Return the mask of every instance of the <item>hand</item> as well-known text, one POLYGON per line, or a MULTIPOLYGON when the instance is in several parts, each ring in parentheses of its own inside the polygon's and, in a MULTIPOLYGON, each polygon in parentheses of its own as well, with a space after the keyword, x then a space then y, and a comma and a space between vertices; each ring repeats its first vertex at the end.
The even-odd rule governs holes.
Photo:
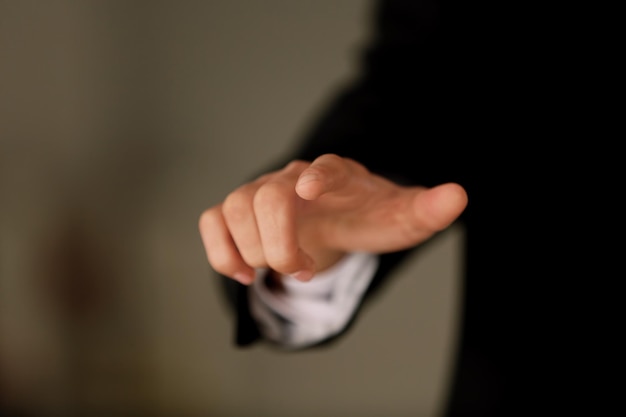
POLYGON ((204 211, 200 217, 199 229, 209 262, 216 271, 247 285, 254 280, 255 268, 268 268, 303 281, 311 279, 315 273, 331 266, 349 252, 383 253, 410 248, 428 239, 454 222, 467 206, 468 197, 464 188, 457 183, 448 183, 429 188, 418 186, 401 186, 370 172, 359 162, 332 154, 325 154, 311 162, 293 161, 281 170, 269 173, 241 186, 229 194, 223 202, 204 211))

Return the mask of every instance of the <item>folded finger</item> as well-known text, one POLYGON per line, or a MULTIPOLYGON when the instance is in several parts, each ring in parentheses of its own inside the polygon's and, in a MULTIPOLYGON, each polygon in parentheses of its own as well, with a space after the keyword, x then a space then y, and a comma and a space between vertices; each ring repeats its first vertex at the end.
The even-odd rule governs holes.
POLYGON ((299 280, 309 280, 312 276, 314 267, 312 259, 299 246, 297 231, 297 206, 299 197, 295 192, 295 185, 299 175, 308 165, 296 164, 285 169, 281 174, 270 179, 257 190, 253 203, 260 237, 264 251, 265 258, 271 268, 281 273, 292 275, 299 280))
POLYGON ((267 266, 265 259, 263 248, 259 233, 253 206, 253 201, 255 194, 259 188, 265 181, 263 180, 247 184, 240 187, 228 195, 224 201, 222 211, 225 223, 236 246, 243 260, 249 265, 256 268, 267 266))
POLYGON ((232 238, 222 213, 222 205, 217 205, 203 212, 199 221, 199 230, 209 264, 214 268, 216 272, 235 279, 243 284, 249 285, 254 279, 255 273, 253 268, 244 261, 237 248, 232 238))

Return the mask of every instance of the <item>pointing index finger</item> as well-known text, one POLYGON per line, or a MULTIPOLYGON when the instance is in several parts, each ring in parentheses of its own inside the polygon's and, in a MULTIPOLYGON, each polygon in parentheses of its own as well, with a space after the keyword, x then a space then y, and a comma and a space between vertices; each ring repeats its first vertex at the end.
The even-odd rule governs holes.
POLYGON ((296 191, 301 198, 308 200, 314 200, 325 193, 339 189, 347 183, 354 165, 353 161, 334 154, 325 154, 314 160, 309 167, 302 172, 296 184, 296 191))

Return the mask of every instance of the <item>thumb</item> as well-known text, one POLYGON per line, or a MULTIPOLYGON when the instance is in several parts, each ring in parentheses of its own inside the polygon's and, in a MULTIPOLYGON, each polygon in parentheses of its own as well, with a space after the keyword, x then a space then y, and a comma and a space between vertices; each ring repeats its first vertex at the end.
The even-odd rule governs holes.
POLYGON ((416 195, 413 202, 414 223, 418 229, 427 230, 434 233, 443 230, 456 220, 465 209, 468 203, 468 196, 466 190, 460 185, 456 183, 445 183, 423 191, 416 195))

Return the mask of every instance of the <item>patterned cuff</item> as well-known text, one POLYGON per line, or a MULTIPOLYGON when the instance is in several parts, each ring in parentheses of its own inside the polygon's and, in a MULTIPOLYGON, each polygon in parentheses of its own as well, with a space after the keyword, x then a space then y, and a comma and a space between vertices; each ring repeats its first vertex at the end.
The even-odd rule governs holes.
POLYGON ((378 256, 360 252, 347 255, 333 267, 317 274, 310 282, 301 282, 289 276, 281 276, 282 288, 274 291, 264 282, 268 272, 265 268, 257 270, 257 278, 250 287, 249 299, 251 313, 257 321, 264 337, 286 348, 301 348, 316 344, 338 333, 345 328, 356 310, 378 266, 378 256))

